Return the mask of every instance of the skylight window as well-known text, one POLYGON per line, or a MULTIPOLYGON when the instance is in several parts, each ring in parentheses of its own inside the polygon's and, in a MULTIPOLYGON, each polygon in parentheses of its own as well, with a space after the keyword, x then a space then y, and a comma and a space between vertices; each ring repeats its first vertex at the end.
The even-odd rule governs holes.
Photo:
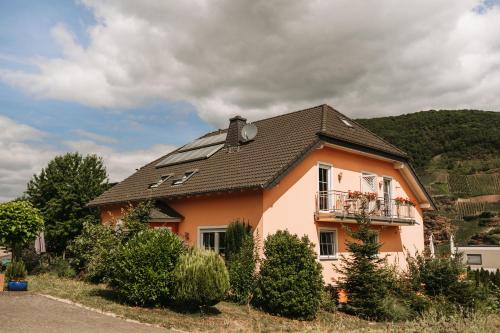
POLYGON ((159 180, 155 183, 151 183, 148 188, 151 189, 159 187, 162 183, 166 181, 173 176, 173 174, 170 174, 166 175, 162 175, 159 180))
POLYGON ((346 119, 343 118, 341 119, 343 123, 347 126, 352 128, 353 127, 352 123, 351 123, 346 119))
POLYGON ((192 177, 197 171, 198 170, 189 170, 191 171, 186 171, 182 177, 177 178, 173 180, 172 185, 173 186, 180 185, 184 183, 192 177))

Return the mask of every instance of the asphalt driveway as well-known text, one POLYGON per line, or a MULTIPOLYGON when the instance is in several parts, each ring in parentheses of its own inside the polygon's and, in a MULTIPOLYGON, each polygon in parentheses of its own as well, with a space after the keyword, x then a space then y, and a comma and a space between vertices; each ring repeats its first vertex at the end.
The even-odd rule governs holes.
POLYGON ((127 321, 123 319, 117 318, 81 308, 77 306, 50 299, 40 295, 26 293, 0 292, 0 332, 30 332, 43 333, 74 332, 102 332, 111 333, 115 332, 128 333, 136 332, 153 333, 165 333, 174 332, 165 329, 127 321))

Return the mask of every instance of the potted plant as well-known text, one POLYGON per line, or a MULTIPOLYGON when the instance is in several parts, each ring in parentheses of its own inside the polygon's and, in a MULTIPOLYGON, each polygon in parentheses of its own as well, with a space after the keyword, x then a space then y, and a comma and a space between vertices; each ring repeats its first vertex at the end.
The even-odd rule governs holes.
POLYGON ((21 261, 13 261, 7 268, 6 272, 6 276, 8 283, 8 291, 26 291, 28 286, 28 282, 26 280, 27 271, 24 262, 20 260, 21 261))

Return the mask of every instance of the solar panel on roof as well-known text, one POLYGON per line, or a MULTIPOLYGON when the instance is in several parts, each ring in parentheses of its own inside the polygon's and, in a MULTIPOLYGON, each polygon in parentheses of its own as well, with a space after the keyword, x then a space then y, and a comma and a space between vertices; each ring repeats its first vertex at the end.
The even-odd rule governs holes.
POLYGON ((156 165, 156 167, 160 167, 175 164, 181 163, 208 158, 214 154, 224 146, 224 144, 217 145, 195 149, 182 152, 178 152, 168 156, 156 165))
POLYGON ((179 151, 185 151, 201 147, 210 146, 224 142, 225 142, 227 134, 228 133, 221 133, 223 134, 219 134, 210 136, 195 140, 193 142, 189 143, 182 147, 179 151))

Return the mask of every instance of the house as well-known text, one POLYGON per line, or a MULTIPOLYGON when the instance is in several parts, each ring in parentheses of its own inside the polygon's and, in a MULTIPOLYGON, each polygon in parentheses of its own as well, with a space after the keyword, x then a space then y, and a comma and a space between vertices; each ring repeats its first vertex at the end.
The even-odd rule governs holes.
POLYGON ((468 246, 456 247, 455 253, 461 253, 463 262, 469 267, 473 270, 480 270, 481 268, 488 271, 493 272, 500 268, 500 246, 494 245, 479 245, 477 246, 468 246))
POLYGON ((316 251, 323 268, 325 281, 330 284, 336 273, 331 263, 338 263, 339 255, 346 251, 344 226, 356 227, 355 215, 360 209, 360 193, 370 193, 373 199, 369 204, 371 220, 383 245, 381 251, 393 260, 404 259, 403 249, 423 251, 424 241, 422 215, 424 210, 435 209, 432 200, 418 179, 404 152, 364 128, 328 105, 322 105, 261 120, 248 124, 244 118, 237 116, 230 119, 228 128, 209 133, 150 163, 91 202, 90 206, 100 206, 102 223, 118 220, 127 204, 153 198, 158 205, 150 226, 169 228, 191 245, 208 248, 223 254, 225 247, 225 228, 232 220, 241 219, 250 223, 259 241, 280 229, 286 229, 301 236, 305 234, 316 244, 316 251))

